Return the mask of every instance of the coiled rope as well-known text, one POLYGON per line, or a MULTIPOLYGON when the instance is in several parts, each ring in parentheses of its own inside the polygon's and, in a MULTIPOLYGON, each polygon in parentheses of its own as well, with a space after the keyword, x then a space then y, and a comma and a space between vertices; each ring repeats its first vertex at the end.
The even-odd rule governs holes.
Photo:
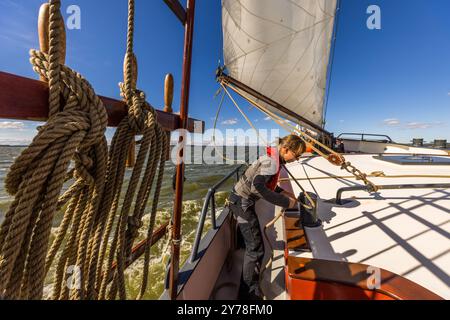
MULTIPOLYGON (((60 38, 64 27, 60 12, 60 1, 52 0, 49 3, 49 49, 48 53, 31 50, 31 61, 34 70, 49 83, 49 119, 40 129, 30 145, 16 160, 10 169, 5 181, 6 190, 16 197, 7 212, 0 230, 0 296, 9 299, 42 299, 45 274, 46 257, 53 218, 58 209, 70 199, 65 216, 83 215, 85 227, 92 226, 103 193, 107 146, 104 134, 107 124, 107 116, 104 106, 88 82, 79 74, 67 67, 60 64, 61 52, 61 43, 60 38), (75 183, 60 197, 64 181, 74 177, 75 183), (68 170, 72 159, 75 165, 74 170, 68 170)), ((86 239, 80 237, 77 244, 82 247, 86 244, 86 239)))
MULTIPOLYGON (((133 52, 135 0, 128 0, 128 20, 127 49, 125 60, 124 83, 120 85, 121 93, 129 107, 128 116, 122 120, 113 138, 110 154, 115 155, 120 155, 115 163, 111 163, 111 167, 109 171, 111 175, 111 186, 122 186, 126 155, 136 134, 143 134, 139 151, 125 196, 121 211, 115 223, 114 219, 120 195, 120 188, 111 189, 110 197, 107 204, 113 203, 107 224, 107 231, 104 236, 100 256, 105 257, 107 248, 106 243, 113 225, 117 224, 106 265, 105 270, 98 270, 98 275, 105 273, 100 284, 100 290, 99 295, 102 300, 106 297, 106 290, 111 276, 113 276, 112 284, 109 289, 108 298, 114 299, 118 291, 120 300, 126 298, 124 274, 126 259, 130 256, 133 242, 138 235, 138 231, 142 224, 142 219, 154 180, 156 179, 150 216, 148 232, 149 238, 152 235, 155 221, 158 201, 162 182, 166 154, 169 143, 167 136, 156 120, 156 115, 153 109, 145 100, 145 93, 136 89, 137 69, 136 57, 133 52), (110 271, 115 258, 117 262, 117 267, 114 274, 110 275, 110 271), (140 180, 140 175, 144 168, 144 164, 146 164, 144 174, 140 180), (138 183, 140 187, 136 195, 138 183), (134 203, 134 209, 130 209, 134 203)), ((144 273, 139 299, 144 294, 147 283, 150 248, 148 245, 145 251, 144 273)))
MULTIPOLYGON (((60 41, 65 28, 60 12, 60 0, 50 0, 48 5, 49 17, 49 53, 31 50, 31 61, 33 68, 49 85, 49 119, 40 129, 30 146, 15 160, 5 181, 7 191, 15 196, 0 229, 0 297, 8 299, 42 299, 46 273, 54 266, 55 278, 52 295, 52 299, 115 299, 118 291, 120 299, 126 299, 124 273, 126 260, 130 257, 132 245, 142 224, 142 218, 153 186, 153 198, 147 235, 152 236, 169 140, 167 136, 158 123, 153 109, 145 100, 145 94, 136 89, 137 69, 133 48, 134 14, 134 0, 129 0, 127 55, 125 59, 124 83, 120 85, 121 93, 128 106, 128 114, 121 122, 113 138, 108 157, 107 143, 104 134, 107 124, 106 110, 90 85, 82 76, 61 63, 62 46, 60 41), (121 208, 117 215, 126 165, 126 156, 137 134, 143 135, 141 146, 121 208), (49 247, 49 241, 53 218, 56 212, 67 204, 66 208, 55 239, 49 247), (75 267, 79 271, 76 286, 69 286, 70 278, 66 273, 75 267), (61 195, 63 184, 72 178, 76 181, 61 195), (111 275, 114 259, 118 260, 117 267, 111 275), (74 161, 74 169, 69 169, 70 161, 74 161)), ((150 256, 150 245, 146 244, 142 287, 138 298, 145 294, 150 256)))

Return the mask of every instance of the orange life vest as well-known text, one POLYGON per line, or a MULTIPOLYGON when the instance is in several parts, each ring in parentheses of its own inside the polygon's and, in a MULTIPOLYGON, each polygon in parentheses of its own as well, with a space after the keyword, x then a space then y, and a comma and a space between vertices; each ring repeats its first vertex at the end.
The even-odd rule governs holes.
POLYGON ((276 147, 267 147, 266 149, 267 155, 276 161, 277 167, 277 171, 275 175, 266 183, 266 187, 273 191, 274 191, 277 185, 280 173, 281 168, 280 164, 280 160, 278 150, 276 147))

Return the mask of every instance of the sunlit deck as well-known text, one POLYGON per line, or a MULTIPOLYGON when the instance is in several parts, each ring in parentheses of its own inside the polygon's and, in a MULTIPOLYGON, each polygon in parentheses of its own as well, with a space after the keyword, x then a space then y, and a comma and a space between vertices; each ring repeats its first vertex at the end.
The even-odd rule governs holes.
MULTIPOLYGON (((290 255, 302 257, 367 264, 390 271, 406 278, 424 287, 446 299, 450 299, 450 188, 383 190, 371 195, 364 191, 354 191, 342 194, 346 204, 338 205, 333 201, 339 188, 363 184, 346 172, 330 164, 321 157, 305 158, 299 162, 286 166, 307 191, 314 192, 319 195, 318 216, 324 222, 321 228, 304 228, 312 252, 303 252, 289 251, 290 255)), ((376 171, 382 171, 386 177, 370 177, 371 181, 378 185, 419 184, 450 184, 450 179, 443 176, 450 176, 450 165, 401 165, 375 159, 372 155, 347 155, 346 159, 363 171, 369 174, 376 171)), ((295 193, 300 193, 299 187, 291 181, 291 185, 295 193)))

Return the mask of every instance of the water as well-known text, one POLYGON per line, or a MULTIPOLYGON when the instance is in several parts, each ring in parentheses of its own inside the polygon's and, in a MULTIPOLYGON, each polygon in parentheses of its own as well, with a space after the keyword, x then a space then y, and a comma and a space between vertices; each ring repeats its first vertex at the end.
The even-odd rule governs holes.
MULTIPOLYGON (((186 157, 191 162, 202 163, 202 155, 206 155, 202 164, 186 164, 182 217, 182 235, 181 258, 183 262, 189 257, 194 239, 198 220, 203 204, 208 189, 234 169, 238 164, 204 164, 213 162, 214 158, 218 161, 223 160, 219 153, 210 152, 204 148, 196 149, 192 147, 187 150, 186 157)), ((152 249, 149 273, 149 280, 145 299, 157 299, 164 291, 165 270, 170 254, 169 238, 165 237, 158 242, 152 249)), ((6 191, 4 187, 4 180, 10 167, 15 159, 26 147, 18 147, 0 146, 0 224, 3 220, 5 213, 13 199, 6 191)), ((169 160, 166 166, 161 192, 155 229, 169 219, 173 206, 173 199, 172 178, 175 171, 175 165, 169 160)), ((135 298, 140 289, 144 259, 140 258, 126 270, 126 279, 129 298, 135 298)), ((231 151, 227 153, 223 150, 218 151, 241 161, 247 158, 251 161, 257 156, 258 152, 255 147, 236 147, 231 151)), ((235 179, 231 179, 221 187, 216 195, 216 202, 217 214, 219 214, 234 183, 235 179)), ((148 213, 144 218, 144 225, 141 229, 137 242, 145 239, 149 218, 148 213)), ((57 214, 54 218, 51 241, 52 241, 61 220, 61 214, 57 214)), ((53 279, 50 272, 46 282, 46 293, 50 292, 53 279)), ((125 193, 127 180, 131 177, 131 170, 127 169, 122 195, 125 193)), ((210 220, 208 219, 205 225, 204 232, 210 229, 210 220)), ((146 211, 150 210, 151 198, 146 211)), ((259 149, 260 155, 263 150, 259 149)))

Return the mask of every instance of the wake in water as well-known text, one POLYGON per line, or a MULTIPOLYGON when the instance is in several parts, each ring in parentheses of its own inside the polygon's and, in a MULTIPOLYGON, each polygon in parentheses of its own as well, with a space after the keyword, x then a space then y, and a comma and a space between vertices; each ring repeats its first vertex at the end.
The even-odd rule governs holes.
MULTIPOLYGON (((142 297, 145 299, 158 299, 163 294, 166 277, 167 267, 169 262, 171 249, 169 235, 167 234, 151 248, 151 257, 149 265, 149 279, 146 294, 142 297)), ((183 202, 182 229, 182 239, 180 253, 180 266, 187 260, 191 253, 193 242, 194 242, 196 229, 203 205, 203 200, 189 200, 183 202)), ((125 275, 126 285, 130 298, 135 298, 138 294, 141 286, 142 272, 144 264, 144 256, 142 256, 126 269, 125 275)), ((53 279, 55 270, 50 268, 46 281, 46 285, 44 289, 44 298, 49 299, 51 295, 53 279)), ((160 226, 170 219, 171 213, 167 210, 160 210, 157 214, 155 225, 155 230, 160 226)), ((143 217, 144 226, 140 229, 139 235, 135 242, 138 243, 145 239, 150 218, 148 214, 143 217)), ((226 199, 229 193, 224 191, 216 193, 217 213, 222 210, 226 199)), ((211 229, 211 221, 208 219, 205 223, 202 237, 211 229)), ((52 228, 52 241, 57 233, 58 228, 52 228)))

